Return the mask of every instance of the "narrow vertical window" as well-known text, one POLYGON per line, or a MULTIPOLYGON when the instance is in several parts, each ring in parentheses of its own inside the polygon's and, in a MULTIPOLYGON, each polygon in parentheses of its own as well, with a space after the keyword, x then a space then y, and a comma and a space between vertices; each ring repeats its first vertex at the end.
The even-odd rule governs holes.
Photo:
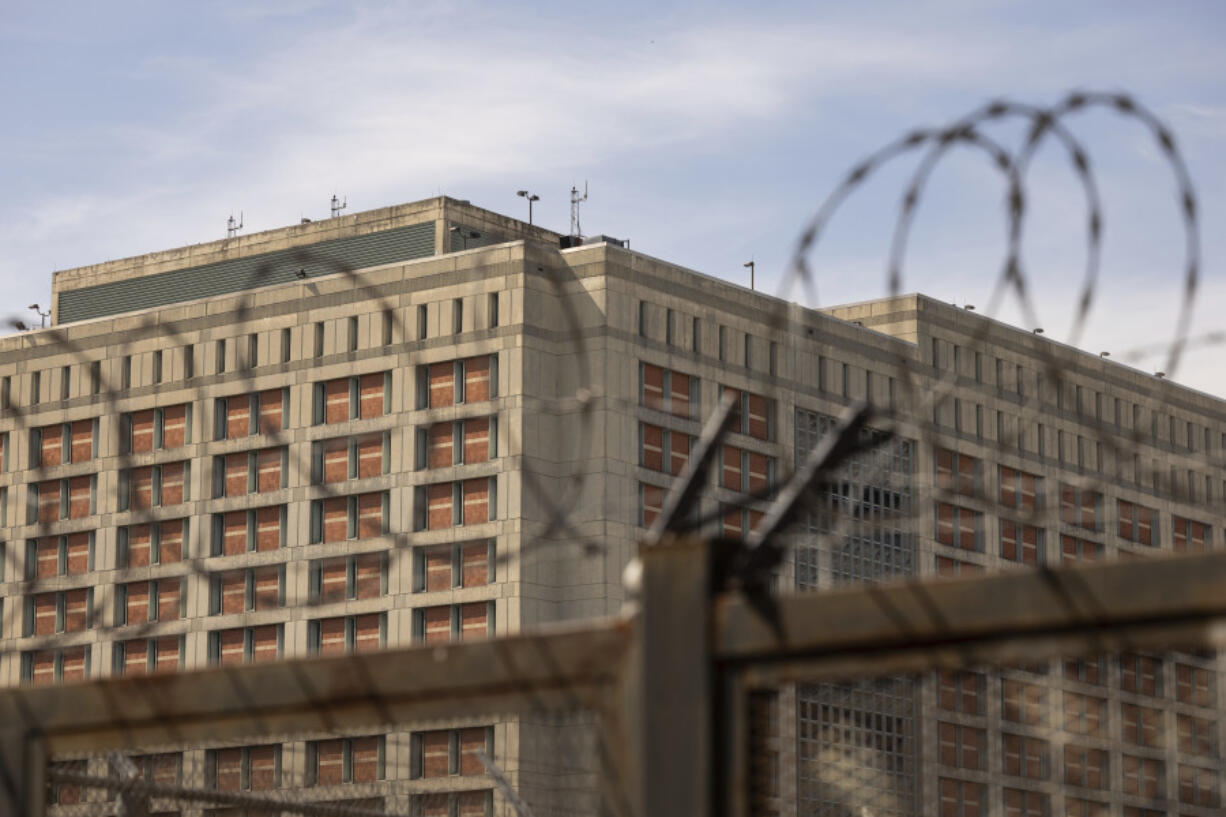
POLYGON ((391 345, 393 341, 393 313, 391 309, 387 308, 382 313, 382 345, 387 346, 391 345))
POLYGON ((41 373, 36 371, 31 374, 31 404, 37 404, 40 402, 41 388, 41 373))
POLYGON ((324 350, 324 323, 320 321, 315 323, 314 328, 314 356, 318 358, 323 356, 324 350))
POLYGON ((752 369, 752 355, 753 337, 747 332, 744 337, 744 365, 746 369, 752 369))
POLYGON ((463 302, 461 298, 455 298, 453 301, 453 334, 459 334, 463 332, 463 302))
POLYGON ((249 333, 248 338, 247 363, 247 368, 254 368, 259 365, 258 346, 258 333, 249 333))
POLYGON ((499 326, 499 293, 495 292, 488 294, 488 299, 487 308, 489 324, 489 328, 495 328, 499 326))
POLYGON ((281 363, 287 363, 290 361, 291 351, 291 332, 290 328, 283 328, 280 335, 281 343, 281 363))
POLYGON ((417 336, 419 340, 423 340, 427 338, 427 322, 428 314, 427 305, 422 304, 417 307, 417 336))
POLYGON ((771 341, 769 347, 769 374, 773 376, 777 374, 777 360, 778 354, 777 344, 775 341, 771 341))
MULTIPOLYGON (((60 400, 66 400, 70 398, 70 390, 71 370, 70 366, 63 366, 61 369, 61 387, 60 400)), ((160 352, 154 354, 160 355, 160 352)))
POLYGON ((225 339, 218 339, 215 344, 216 368, 218 374, 226 372, 226 343, 225 339))
POLYGON ((645 301, 640 300, 638 303, 638 333, 641 338, 647 338, 647 305, 645 301))
POLYGON ((101 385, 100 361, 93 361, 90 365, 90 394, 99 394, 101 385))
POLYGON ((666 344, 672 346, 674 342, 674 331, 675 315, 673 310, 670 308, 666 310, 666 344))
POLYGON ((697 317, 692 318, 691 347, 693 352, 697 354, 700 350, 700 319, 697 317))
POLYGON ((353 352, 358 349, 358 335, 359 329, 357 316, 350 316, 347 322, 347 335, 348 351, 353 352))
POLYGON ((726 362, 726 339, 727 331, 725 326, 720 325, 718 329, 718 358, 720 362, 726 362))
POLYGON ((185 379, 190 379, 194 378, 194 361, 195 357, 194 350, 194 346, 188 345, 183 347, 183 353, 184 375, 185 379))

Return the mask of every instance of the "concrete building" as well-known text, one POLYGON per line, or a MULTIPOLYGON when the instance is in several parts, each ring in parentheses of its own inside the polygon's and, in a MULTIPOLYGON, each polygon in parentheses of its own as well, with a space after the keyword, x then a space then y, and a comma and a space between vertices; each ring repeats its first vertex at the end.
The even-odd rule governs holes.
MULTIPOLYGON (((821 311, 781 306, 777 300, 600 240, 573 246, 559 235, 446 197, 56 273, 52 329, 0 338, 0 527, 5 532, 0 680, 30 684, 509 634, 552 621, 616 614, 622 602, 621 573, 722 390, 738 391, 742 406, 703 503, 716 531, 736 537, 754 524, 763 506, 742 501, 785 475, 844 407, 858 399, 898 410, 947 383, 950 397, 855 466, 798 535, 782 583, 804 589, 917 574, 945 574, 1215 546, 1222 535, 1226 409, 1222 401, 915 294, 821 311)), ((862 799, 879 815, 1215 815, 1219 811, 1223 738, 1221 660, 1208 653, 1169 653, 940 676, 797 686, 760 702, 770 724, 754 790, 761 813, 846 815, 862 799)), ((595 812, 595 766, 581 723, 478 719, 414 730, 156 754, 143 761, 152 776, 255 791, 307 785, 314 796, 437 814, 503 813, 475 753, 488 750, 539 815, 595 812)))

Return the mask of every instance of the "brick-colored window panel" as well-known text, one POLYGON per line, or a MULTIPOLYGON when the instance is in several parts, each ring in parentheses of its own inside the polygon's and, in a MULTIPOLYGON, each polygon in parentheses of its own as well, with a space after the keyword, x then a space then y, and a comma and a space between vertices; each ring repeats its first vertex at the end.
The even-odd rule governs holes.
POLYGON ((319 621, 319 636, 320 640, 319 649, 320 654, 343 654, 346 650, 346 618, 341 618, 324 619, 319 621))
POLYGON ((1217 807, 1220 803, 1220 795, 1218 791, 1218 773, 1211 769, 1180 764, 1178 768, 1179 790, 1179 799, 1181 803, 1212 807, 1217 807))
POLYGON ((281 529, 282 521, 281 508, 277 506, 260 508, 255 511, 256 523, 256 551, 265 552, 278 549, 281 544, 281 529))
POLYGON ((69 492, 69 509, 68 518, 73 519, 87 518, 90 514, 91 510, 92 477, 88 475, 74 477, 68 480, 69 492))
POLYGON ((369 538, 382 535, 384 531, 383 508, 383 495, 380 493, 362 494, 357 497, 357 534, 359 538, 369 538))
POLYGON ((1161 661, 1152 657, 1132 654, 1120 655, 1121 676, 1120 680, 1121 688, 1127 691, 1153 696, 1160 694, 1159 685, 1161 673, 1161 661))
POLYGON ((938 754, 940 763, 948 766, 972 769, 983 769, 986 732, 981 729, 945 722, 938 722, 938 754))
POLYGON ((144 639, 135 639, 123 643, 123 674, 128 675, 145 675, 148 671, 148 642, 144 639))
POLYGON ((348 439, 339 439, 326 441, 323 446, 323 481, 328 484, 347 481, 348 477, 348 439))
POLYGON ((450 406, 455 403, 455 366, 453 362, 447 362, 430 364, 428 372, 429 382, 429 406, 433 408, 450 406))
POLYGON ((478 757, 478 753, 487 751, 487 732, 485 727, 473 727, 459 730, 460 758, 460 775, 480 775, 485 774, 484 767, 478 757))
POLYGON ((57 598, 55 592, 34 595, 34 635, 48 635, 56 632, 57 616, 57 598))
POLYGON ((723 515, 722 529, 724 537, 735 538, 741 538, 744 533, 744 524, 742 515, 740 509, 734 508, 725 511, 723 515))
POLYGON ((642 423, 642 449, 640 457, 643 467, 657 471, 663 471, 663 431, 661 427, 642 423))
POLYGON ((224 456, 224 464, 225 496, 238 496, 247 494, 249 474, 249 457, 247 452, 239 452, 224 456))
POLYGON ((132 453, 148 453, 154 450, 154 437, 155 411, 151 409, 131 413, 132 443, 132 453))
POLYGON ((54 467, 62 464, 64 460, 63 453, 63 438, 62 425, 52 425, 40 428, 41 436, 40 463, 45 467, 54 467))
POLYGON ((1003 770, 1005 774, 1036 780, 1047 779, 1049 771, 1050 755, 1050 746, 1046 740, 1004 733, 1002 737, 1003 755, 1003 770))
POLYGON ((344 559, 321 563, 320 572, 320 603, 328 603, 342 601, 347 597, 347 567, 344 559))
POLYGON ((181 586, 179 580, 173 579, 168 579, 159 581, 158 588, 157 613, 159 621, 166 621, 180 618, 181 608, 181 586))
POLYGON ((217 636, 219 644, 220 660, 220 665, 242 664, 245 659, 245 634, 242 628, 219 631, 217 636))
POLYGON ((160 560, 162 564, 176 563, 182 561, 184 548, 184 520, 167 520, 160 523, 160 560))
POLYGON ((642 364, 642 404, 650 409, 663 410, 664 392, 663 388, 664 380, 664 369, 650 364, 642 364))
POLYGON ((243 750, 239 748, 215 750, 216 788, 223 791, 237 791, 241 788, 242 780, 242 760, 243 750))
POLYGON ((371 435, 359 439, 357 446, 358 469, 358 478, 363 479, 379 476, 383 473, 383 459, 384 453, 383 439, 381 435, 371 435))
POLYGON ((1125 741, 1137 745, 1151 747, 1159 747, 1163 745, 1162 727, 1164 716, 1162 710, 1122 702, 1121 707, 1122 735, 1125 741))
POLYGON ((178 635, 157 639, 155 643, 156 657, 156 673, 177 671, 182 665, 181 645, 178 635))
POLYGON ((691 376, 673 371, 670 376, 670 412, 675 416, 687 418, 691 417, 690 391, 691 387, 691 376))
POLYGON ((461 551, 463 586, 468 587, 480 586, 489 584, 490 578, 489 545, 484 542, 463 545, 461 551))
POLYGON ((465 379, 465 402, 470 403, 482 402, 490 399, 490 359, 486 356, 481 356, 468 359, 465 363, 464 369, 465 379))
POLYGON ((428 454, 428 467, 433 468, 450 467, 453 463, 453 447, 454 443, 453 424, 445 422, 436 424, 430 427, 427 438, 428 454))
POLYGON ((1205 524, 1174 515, 1173 520, 1173 549, 1177 552, 1191 552, 1195 553, 1204 552, 1208 549, 1209 529, 1205 524))
POLYGON ((257 455, 257 492, 262 493, 272 492, 282 489, 282 450, 277 448, 261 450, 257 455))
POLYGON ((1124 793, 1153 799, 1161 796, 1165 774, 1165 768, 1162 761, 1149 758, 1144 758, 1126 754, 1122 755, 1123 787, 1124 793))
POLYGON ((364 420, 384 415, 384 389, 385 377, 383 373, 362 375, 359 379, 359 417, 364 420))
POLYGON ((151 562, 151 525, 135 525, 128 528, 128 566, 133 567, 148 566, 151 562))
POLYGON ((938 705, 943 709, 975 715, 983 714, 984 698, 983 700, 984 679, 981 674, 968 671, 940 671, 938 675, 938 705))
POLYGON ((84 462, 92 458, 93 448, 93 419, 74 421, 71 425, 71 453, 73 462, 84 462))
POLYGON ((1063 695, 1064 719, 1064 730, 1071 732, 1096 737, 1103 736, 1106 719, 1106 699, 1065 691, 1063 695))
POLYGON ((377 613, 355 616, 354 621, 354 650, 358 652, 377 650, 382 646, 381 627, 381 614, 377 613))
POLYGON ((453 513, 452 509, 453 499, 453 490, 450 483, 429 485, 427 491, 428 513, 428 522, 427 526, 430 530, 447 528, 452 526, 453 513))
POLYGON ((1183 664, 1176 664, 1176 697, 1178 701, 1204 707, 1210 706, 1212 698, 1211 691, 1211 681, 1213 674, 1210 670, 1183 664))
POLYGON ((241 613, 246 610, 246 574, 242 569, 221 574, 218 579, 218 589, 220 596, 222 614, 232 614, 241 613))
POLYGON ((379 739, 376 735, 369 737, 355 738, 351 740, 352 752, 352 783, 370 783, 379 779, 379 739))
POLYGON ((490 430, 488 416, 466 420, 463 425, 464 435, 464 462, 469 464, 489 461, 490 430))
POLYGON ((66 682, 86 679, 86 651, 90 648, 87 646, 63 649, 61 658, 62 668, 62 680, 66 682))
POLYGON ((1001 679, 1002 697, 1002 710, 1001 717, 1005 720, 1034 725, 1041 724, 1044 707, 1044 688, 1012 679, 1001 679))
POLYGON ((161 505, 166 506, 178 505, 185 501, 185 462, 169 463, 162 466, 161 485, 161 505))
POLYGON ((79 532, 66 536, 66 575, 85 575, 89 570, 89 546, 90 536, 88 532, 79 532))
POLYGON ((335 379, 324 384, 325 414, 325 423, 329 424, 347 422, 350 418, 350 387, 348 378, 335 379))
POLYGON ((457 792, 455 796, 456 808, 456 817, 486 817, 486 805, 488 798, 487 792, 483 791, 457 792))
POLYGON ((755 452, 750 452, 748 457, 749 463, 749 486, 750 492, 755 493, 765 490, 767 486, 768 456, 755 452))
POLYGON ((936 558, 936 566, 938 575, 945 576, 951 576, 970 575, 982 573, 984 569, 981 565, 937 555, 936 558))
POLYGON ((143 623, 149 621, 150 605, 150 586, 148 582, 137 582, 126 585, 126 620, 128 624, 143 623))
POLYGON ((150 782, 161 785, 176 785, 180 782, 182 758, 180 753, 166 753, 138 758, 134 758, 139 768, 148 764, 148 771, 143 774, 144 778, 150 782))
POLYGON ((187 420, 187 408, 186 403, 163 408, 163 425, 162 446, 165 450, 181 447, 186 444, 187 420))
POLYGON ((642 519, 644 527, 650 527, 655 521, 662 509, 664 494, 664 489, 660 487, 646 484, 640 484, 642 500, 642 519))
POLYGON ((90 615, 89 604, 90 594, 88 589, 82 588, 65 592, 65 604, 64 631, 69 633, 84 631, 87 627, 90 615))
POLYGON ((426 644, 437 643, 446 643, 451 641, 451 609, 447 606, 424 608, 422 612, 424 631, 424 640, 426 644))
POLYGON ((247 552, 247 517, 245 511, 234 511, 224 515, 223 526, 223 555, 236 555, 247 552))
POLYGON ((320 741, 316 744, 316 778, 317 784, 323 786, 341 784, 344 779, 343 773, 344 767, 344 741, 339 739, 320 741))
POLYGON ((59 545, 58 536, 40 538, 35 545, 35 574, 37 578, 55 577, 59 573, 59 545))
POLYGON ((725 489, 741 492, 742 481, 741 462, 741 449, 730 446, 723 446, 723 453, 722 484, 725 489))
POLYGON ((459 613, 460 618, 461 640, 467 640, 482 639, 488 636, 488 604, 482 601, 460 605, 459 613))
POLYGON ((278 625, 266 625, 252 628, 253 636, 253 654, 252 659, 255 663, 279 659, 278 640, 278 625))
POLYGON ((980 817, 987 814, 987 804, 983 786, 977 783, 946 778, 940 778, 938 784, 940 803, 939 817, 980 817))
POLYGON ((425 587, 427 591, 449 590, 452 586, 452 558, 450 544, 426 549, 424 557, 426 578, 425 587))
POLYGON ((378 553, 362 554, 355 558, 355 597, 359 600, 377 598, 383 594, 383 555, 378 553))
POLYGON ((346 540, 348 536, 348 501, 346 497, 334 497, 323 500, 323 542, 332 543, 346 540))
POLYGON ((50 650, 35 653, 32 657, 32 683, 37 686, 54 684, 55 680, 55 652, 50 650))
POLYGON ((1004 808, 1004 817, 1050 817, 1050 805, 1048 795, 1038 792, 1019 789, 1005 788, 1003 792, 1004 808))
POLYGON ((685 467, 688 461, 690 452, 690 439, 688 435, 677 432, 670 434, 669 453, 669 473, 673 475, 679 475, 685 467))
POLYGON ((1039 557, 1039 545, 1040 529, 1034 526, 1022 524, 1007 520, 1001 520, 1001 556, 1006 559, 1032 566, 1038 565, 1039 557))
POLYGON ((768 416, 768 401, 765 397, 754 394, 748 394, 748 434, 758 439, 767 440, 769 435, 768 416))
POLYGON ((447 730, 421 733, 422 765, 422 776, 428 778, 449 776, 450 772, 450 734, 447 730))
POLYGON ((226 422, 227 439, 233 439, 248 436, 251 432, 250 401, 248 395, 233 395, 226 400, 226 422))
POLYGON ((1107 752, 1104 750, 1065 744, 1065 782, 1068 784, 1100 789, 1107 786, 1107 752))
POLYGON ((38 484, 38 521, 42 523, 57 521, 60 517, 60 480, 51 480, 38 484))
POLYGON ((1109 817, 1110 811, 1108 804, 1084 799, 1066 796, 1066 817, 1109 817))
POLYGON ((465 525, 479 524, 490 520, 489 495, 489 480, 485 478, 464 481, 463 486, 464 516, 465 525))
MULTIPOLYGON (((417 795, 413 801, 414 813, 424 817, 451 817, 449 794, 444 793, 430 794, 417 795)), ((479 816, 484 817, 484 809, 479 816)))
POLYGON ((1177 718, 1178 748, 1181 753, 1197 755, 1208 757, 1217 757, 1217 752, 1215 736, 1217 726, 1214 720, 1187 715, 1179 714, 1177 718))
POLYGON ((261 392, 258 397, 259 419, 259 434, 269 434, 281 431, 284 426, 284 409, 281 389, 274 389, 261 392))
POLYGON ((259 611, 274 609, 280 606, 280 566, 273 565, 256 568, 254 572, 255 610, 259 611))

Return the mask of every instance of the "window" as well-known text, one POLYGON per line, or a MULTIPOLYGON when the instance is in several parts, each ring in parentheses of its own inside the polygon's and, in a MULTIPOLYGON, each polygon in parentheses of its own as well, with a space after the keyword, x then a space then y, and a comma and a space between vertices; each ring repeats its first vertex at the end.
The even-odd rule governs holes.
POLYGON ((258 367, 259 363, 259 337, 257 333, 250 333, 247 338, 247 351, 246 368, 250 369, 258 367))
POLYGON ((1157 546, 1156 527, 1156 511, 1124 500, 1118 500, 1118 533, 1121 538, 1149 546, 1157 546))
POLYGON ((208 643, 209 663, 215 666, 278 660, 283 653, 284 637, 284 625, 280 624, 265 625, 212 631, 208 633, 208 643))
POLYGON ((985 692, 985 677, 980 673, 968 671, 950 671, 938 672, 938 705, 943 709, 975 715, 984 714, 985 692))
POLYGON ((1162 730, 1164 713, 1160 710, 1128 703, 1121 703, 1121 718, 1123 739, 1138 746, 1159 747, 1163 745, 1163 739, 1162 730))
POLYGON ((36 405, 40 403, 41 397, 41 372, 37 371, 31 373, 31 404, 36 405))
POLYGON ((310 543, 332 543, 358 538, 370 538, 380 536, 387 532, 389 498, 387 492, 375 492, 365 494, 334 497, 312 501, 310 508, 310 543))
POLYGON ((126 355, 121 362, 121 387, 125 389, 131 388, 133 384, 132 375, 132 360, 131 355, 126 355))
POLYGON ((163 380, 163 354, 161 350, 156 350, 153 354, 153 380, 154 384, 160 384, 163 380))
POLYGON ((1106 699, 1065 691, 1063 695, 1064 715, 1064 730, 1074 733, 1094 737, 1103 737, 1106 730, 1107 704, 1106 699))
MULTIPOLYGON (((769 345, 769 361, 768 363, 769 373, 773 376, 777 374, 777 364, 778 350, 776 341, 771 341, 769 345)), ((869 396, 868 391, 866 388, 866 396, 869 396)), ((866 383, 868 374, 866 371, 866 383)))
POLYGON ((314 324, 314 357, 318 358, 323 356, 324 352, 324 324, 321 320, 314 324))
POLYGON ((718 329, 718 358, 720 362, 726 362, 726 342, 727 328, 721 324, 718 329))
POLYGON ((752 361, 753 357, 752 353, 753 347, 753 337, 747 332, 744 337, 744 351, 743 358, 744 366, 747 370, 752 368, 752 361))
POLYGON ((1060 538, 1061 546, 1061 561, 1096 561, 1102 558, 1104 548, 1101 544, 1062 534, 1060 538))
POLYGON ((1003 794, 1005 809, 1005 817, 1050 817, 1050 803, 1048 795, 1038 792, 1017 789, 1005 788, 1003 794))
POLYGON ((291 328, 282 328, 280 335, 280 358, 282 363, 288 363, 291 358, 291 328))
POLYGON ((225 372, 227 365, 226 356, 227 352, 225 339, 220 339, 215 342, 216 372, 220 374, 225 372))
POLYGON ((942 491, 973 497, 980 496, 982 492, 980 488, 982 464, 978 459, 945 449, 938 448, 935 452, 935 463, 938 488, 942 491))
POLYGON ((691 322, 692 326, 691 331, 691 350, 695 353, 700 353, 700 320, 698 317, 694 317, 691 322))
POLYGON ((493 755, 493 727, 479 726, 466 728, 412 733, 410 743, 410 778, 432 778, 456 775, 483 775, 486 771, 477 754, 493 755))
POLYGON ((1214 769, 1202 768, 1181 764, 1178 766, 1179 798, 1180 803, 1210 807, 1217 807, 1220 802, 1217 787, 1218 774, 1214 769))
POLYGON ((1035 511, 1043 508, 1043 481, 1042 477, 1000 465, 1000 504, 1006 507, 1026 511, 1035 511))
POLYGON ((390 411, 391 383, 391 372, 379 372, 327 381, 318 381, 314 384, 312 416, 315 425, 339 423, 382 416, 390 411))
POLYGON ((669 307, 666 311, 666 324, 665 341, 667 346, 673 346, 675 339, 675 312, 669 307))
POLYGON ((1000 520, 1001 558, 1035 567, 1043 561, 1043 548, 1044 532, 1041 528, 1008 520, 1000 520))
POLYGON ((225 615, 275 609, 285 606, 285 564, 280 564, 209 574, 209 615, 225 615))
POLYGON ((413 553, 413 592, 431 592, 462 587, 485 586, 495 581, 495 539, 416 548, 413 553))
MULTIPOLYGON (((266 552, 286 547, 287 513, 285 506, 270 506, 253 509, 213 514, 210 538, 210 556, 227 556, 253 552, 266 552)), ((163 533, 162 548, 164 560, 166 541, 163 533)))
POLYGON ((1162 693, 1161 684, 1161 660, 1152 657, 1133 654, 1122 654, 1119 659, 1121 672, 1121 688, 1127 691, 1150 696, 1160 697, 1162 693))
POLYGON ((257 791, 281 788, 282 747, 277 745, 205 750, 205 780, 208 787, 223 791, 257 791))
POLYGON ((92 361, 90 364, 90 393, 95 395, 101 392, 101 366, 100 361, 92 361))
MULTIPOLYGON (((61 371, 60 400, 66 400, 70 398, 71 366, 62 366, 61 371)), ((155 361, 160 364, 160 352, 155 352, 155 361)), ((160 365, 155 368, 155 373, 160 373, 160 365)), ((160 376, 154 381, 160 383, 160 376)))
POLYGON ((982 551, 982 513, 946 503, 936 503, 936 529, 935 538, 939 543, 965 550, 978 552, 982 551))
POLYGON ((1088 530, 1097 531, 1102 529, 1102 494, 1094 491, 1062 483, 1060 487, 1061 491, 1061 519, 1064 524, 1084 528, 1088 530))
POLYGON ((1218 757, 1216 720, 1201 718, 1190 715, 1178 714, 1177 720, 1178 749, 1182 753, 1214 758, 1218 757))
POLYGON ((647 305, 645 301, 640 300, 638 303, 638 333, 641 338, 647 338, 647 305))
POLYGON ((312 603, 327 604, 336 602, 380 598, 388 593, 388 555, 384 552, 373 552, 345 557, 311 561, 309 568, 309 596, 312 603))
POLYGON ((1106 788, 1108 783, 1107 766, 1107 752, 1104 750, 1065 744, 1065 783, 1089 788, 1102 789, 1106 788))
POLYGON ((463 301, 460 297, 452 300, 452 316, 453 334, 459 334, 463 332, 463 301))
POLYGON ((427 338, 428 334, 427 323, 427 305, 422 304, 417 307, 417 336, 419 340, 423 340, 427 338))
POLYGON ((938 757, 941 764, 953 767, 977 770, 985 767, 984 751, 986 739, 986 730, 944 722, 938 722, 938 757))
POLYGON ((941 817, 980 817, 987 814, 987 802, 986 789, 983 784, 941 777, 938 781, 941 817))
POLYGON ((1210 706, 1213 699, 1212 682, 1215 678, 1215 674, 1210 670, 1185 664, 1176 664, 1176 697, 1178 701, 1204 707, 1210 706))
POLYGON ((1039 725, 1043 718, 1045 702, 1045 689, 1039 686, 1004 677, 1001 681, 1002 697, 1001 719, 1031 725, 1039 725))
POLYGON ((305 784, 309 786, 324 786, 340 784, 372 782, 385 779, 385 762, 386 736, 378 736, 312 741, 306 744, 305 784))
POLYGON ((1050 746, 1047 740, 1005 733, 1002 737, 1003 759, 1003 770, 1005 774, 1036 780, 1045 780, 1049 777, 1050 755, 1050 746))
POLYGON ((500 325, 499 306, 499 293, 493 292, 488 294, 487 299, 487 306, 488 324, 491 329, 496 328, 500 325))
POLYGON ((185 379, 190 379, 194 378, 195 347, 191 345, 183 346, 183 352, 184 374, 185 379))
POLYGON ((495 634, 495 604, 493 600, 418 608, 413 611, 413 638, 415 643, 423 644, 449 643, 487 638, 495 634))
POLYGON ((346 333, 347 351, 352 352, 357 351, 359 338, 359 321, 357 316, 350 316, 346 323, 346 333))

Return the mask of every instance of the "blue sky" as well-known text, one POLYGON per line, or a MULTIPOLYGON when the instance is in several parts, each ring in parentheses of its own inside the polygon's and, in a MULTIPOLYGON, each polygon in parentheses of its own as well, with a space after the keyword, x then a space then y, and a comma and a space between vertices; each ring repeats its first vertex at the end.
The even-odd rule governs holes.
MULTIPOLYGON (((48 303, 51 271, 223 237, 227 215, 244 211, 247 233, 326 216, 333 191, 348 197, 351 212, 445 193, 514 215, 525 214, 519 187, 538 192, 537 222, 565 230, 569 186, 590 182, 583 229, 631 238, 633 248, 731 280, 745 279, 744 260, 756 260, 760 287, 774 287, 801 224, 857 158, 914 126, 943 124, 994 95, 1047 104, 1072 88, 1128 90, 1170 123, 1186 156, 1201 202, 1205 279, 1193 328, 1198 334, 1222 329, 1226 151, 1226 3, 1075 2, 641 3, 297 3, 274 0, 201 4, 138 2, 51 4, 8 0, 0 27, 0 64, 6 125, 0 132, 0 277, 14 314, 30 302, 48 303)), ((1115 352, 1168 340, 1174 330, 1183 244, 1170 175, 1143 129, 1101 111, 1078 116, 1069 123, 1090 150, 1105 203, 1104 286, 1082 346, 1115 352)), ((1001 179, 974 152, 955 151, 937 173, 916 224, 903 287, 959 303, 983 304, 1000 263, 1004 232, 1001 179)), ((1066 159, 1049 147, 1038 155, 1030 179, 1033 214, 1025 255, 1048 336, 1064 338, 1084 258, 1084 201, 1066 159)), ((848 202, 813 255, 822 305, 882 295, 890 230, 913 159, 889 167, 848 202)), ((1226 396, 1217 347, 1191 352, 1175 379, 1226 396)), ((1004 127, 993 135, 1016 141, 1019 131, 1004 127)), ((1138 361, 1147 371, 1162 366, 1157 356, 1138 361)))

